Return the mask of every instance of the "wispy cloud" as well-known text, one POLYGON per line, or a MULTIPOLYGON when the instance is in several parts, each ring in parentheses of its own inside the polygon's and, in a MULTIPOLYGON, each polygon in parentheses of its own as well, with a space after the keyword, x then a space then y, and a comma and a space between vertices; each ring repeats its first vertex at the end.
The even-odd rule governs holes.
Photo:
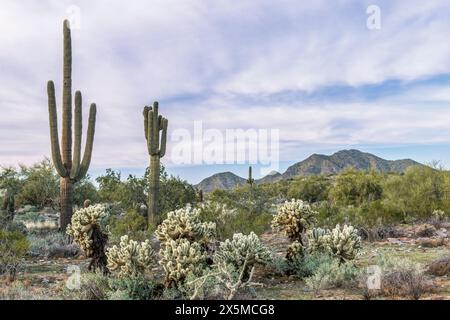
POLYGON ((191 129, 194 120, 203 120, 205 126, 222 130, 229 128, 280 128, 282 161, 296 160, 303 149, 320 149, 358 145, 423 144, 447 143, 450 139, 449 119, 450 84, 443 75, 450 74, 450 3, 446 1, 376 1, 381 10, 382 28, 377 31, 366 29, 366 8, 372 1, 341 0, 332 2, 326 1, 196 1, 155 0, 151 1, 24 1, 2 0, 0 14, 0 53, 0 163, 32 162, 50 153, 45 85, 47 80, 55 79, 59 98, 62 69, 62 21, 70 4, 81 8, 81 30, 73 30, 74 89, 81 89, 86 103, 84 113, 87 118, 87 104, 94 101, 98 104, 98 125, 92 167, 142 167, 147 161, 142 125, 142 106, 160 99, 162 111, 170 120, 170 127, 191 129))

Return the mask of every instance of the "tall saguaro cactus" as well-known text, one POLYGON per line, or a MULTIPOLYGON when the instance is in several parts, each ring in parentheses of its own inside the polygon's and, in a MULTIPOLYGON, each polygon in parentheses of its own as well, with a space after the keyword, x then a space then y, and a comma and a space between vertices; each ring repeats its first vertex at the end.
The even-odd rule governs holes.
POLYGON ((90 163, 92 154, 96 119, 96 107, 95 103, 91 104, 90 109, 85 150, 82 160, 81 157, 82 131, 82 96, 80 91, 75 92, 75 106, 74 129, 73 136, 74 140, 73 159, 72 156, 72 57, 71 34, 69 22, 65 19, 63 28, 64 38, 64 57, 63 80, 62 117, 62 129, 61 152, 59 143, 55 91, 55 87, 53 81, 49 81, 47 86, 50 130, 52 155, 53 163, 60 177, 60 224, 61 232, 65 230, 71 219, 73 211, 73 184, 83 178, 87 173, 90 163))
POLYGON ((247 183, 251 186, 252 186, 255 180, 252 177, 252 168, 253 167, 249 166, 248 176, 247 183))
POLYGON ((149 192, 148 209, 148 222, 149 226, 152 224, 156 225, 160 222, 160 218, 158 206, 159 187, 160 167, 160 159, 165 156, 166 148, 168 121, 167 119, 158 114, 158 102, 154 102, 153 107, 146 106, 143 111, 144 119, 145 139, 146 137, 148 151, 150 158, 149 192))

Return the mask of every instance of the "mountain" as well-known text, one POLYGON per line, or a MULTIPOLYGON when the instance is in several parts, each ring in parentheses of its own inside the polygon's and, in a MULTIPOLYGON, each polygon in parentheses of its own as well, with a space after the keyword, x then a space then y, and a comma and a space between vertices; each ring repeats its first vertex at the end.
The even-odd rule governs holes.
POLYGON ((276 171, 272 171, 264 177, 255 181, 258 184, 269 183, 278 181, 282 179, 282 174, 276 171))
MULTIPOLYGON (((284 179, 289 179, 297 176, 326 175, 337 174, 347 168, 351 167, 357 170, 365 171, 372 170, 383 172, 391 172, 400 173, 405 171, 408 167, 421 164, 411 159, 395 160, 386 160, 369 153, 365 153, 358 150, 343 150, 337 152, 330 156, 317 154, 312 155, 306 159, 291 166, 282 174, 275 171, 260 179, 255 181, 257 184, 274 182, 284 179)), ((201 181, 196 187, 206 192, 210 192, 216 189, 230 189, 238 185, 246 184, 246 179, 240 177, 230 172, 216 174, 201 181)))
POLYGON ((231 189, 238 185, 246 184, 246 179, 240 177, 230 172, 221 173, 215 174, 201 181, 196 187, 204 192, 210 192, 216 189, 231 189))
POLYGON ((393 172, 400 173, 405 171, 410 166, 422 164, 410 159, 396 160, 386 160, 369 153, 364 153, 358 150, 342 150, 330 156, 314 154, 305 160, 297 163, 288 168, 282 176, 284 180, 298 176, 306 176, 322 174, 327 175, 337 174, 347 168, 352 167, 357 170, 367 171, 368 170, 374 170, 382 172, 393 172))

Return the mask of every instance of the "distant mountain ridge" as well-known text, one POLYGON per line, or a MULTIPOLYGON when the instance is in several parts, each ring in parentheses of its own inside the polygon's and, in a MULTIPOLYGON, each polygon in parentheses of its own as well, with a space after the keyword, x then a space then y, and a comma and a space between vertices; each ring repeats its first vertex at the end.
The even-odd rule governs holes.
MULTIPOLYGON (((409 166, 423 165, 411 159, 393 160, 386 160, 369 153, 365 153, 354 149, 349 150, 342 150, 337 152, 330 156, 318 154, 314 154, 306 159, 291 166, 282 174, 277 172, 272 172, 266 176, 254 182, 258 184, 274 182, 284 179, 290 179, 298 176, 325 175, 331 175, 339 173, 347 168, 352 167, 357 170, 365 171, 374 170, 386 173, 390 172, 395 173, 403 173, 409 166)), ((206 192, 210 192, 216 189, 231 189, 238 185, 243 185, 247 180, 230 172, 216 174, 201 181, 196 187, 206 192)))

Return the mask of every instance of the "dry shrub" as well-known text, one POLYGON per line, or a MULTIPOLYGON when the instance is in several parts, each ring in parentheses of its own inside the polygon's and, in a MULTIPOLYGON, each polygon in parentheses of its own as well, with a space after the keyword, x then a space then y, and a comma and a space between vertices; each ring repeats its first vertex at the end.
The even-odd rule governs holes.
POLYGON ((411 263, 407 261, 398 259, 400 260, 393 260, 393 263, 383 269, 381 281, 381 294, 388 296, 399 296, 417 300, 425 293, 429 290, 423 269, 420 265, 411 263))

